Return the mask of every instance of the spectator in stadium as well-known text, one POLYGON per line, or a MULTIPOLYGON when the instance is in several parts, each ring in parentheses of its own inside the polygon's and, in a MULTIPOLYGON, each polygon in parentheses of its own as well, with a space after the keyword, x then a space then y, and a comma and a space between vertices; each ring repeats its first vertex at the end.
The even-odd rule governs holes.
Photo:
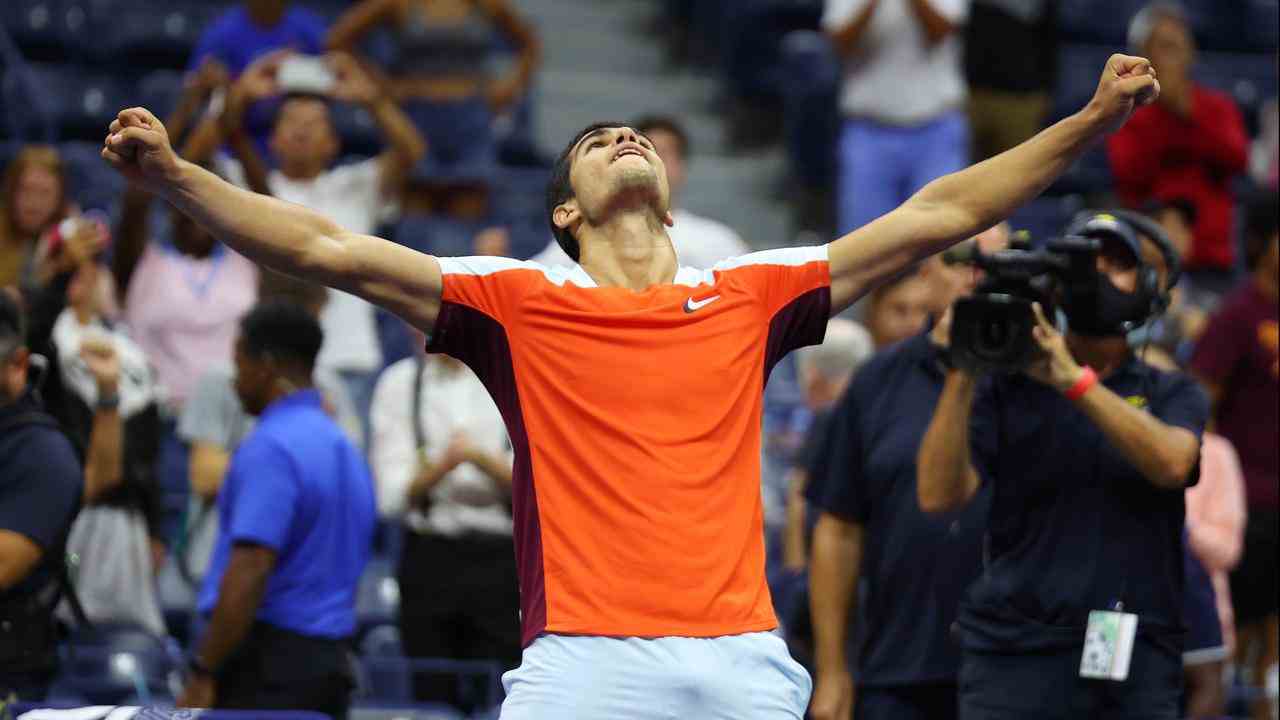
POLYGON ((281 301, 257 305, 242 321, 236 343, 236 390, 245 409, 260 421, 235 452, 219 497, 220 536, 199 597, 198 610, 209 622, 191 662, 179 705, 184 707, 273 710, 311 710, 345 718, 353 681, 347 644, 355 629, 354 603, 358 581, 370 554, 376 516, 372 480, 362 457, 322 407, 322 400, 311 379, 323 336, 318 321, 300 307, 281 301))
POLYGON ((61 406, 50 408, 84 457, 84 507, 73 526, 67 547, 81 559, 75 585, 86 615, 93 622, 133 624, 160 636, 166 632, 153 580, 164 557, 167 540, 163 535, 161 495, 157 475, 160 434, 160 420, 154 375, 143 351, 103 315, 99 276, 109 276, 109 269, 93 260, 80 266, 67 290, 67 305, 52 327, 52 366, 62 382, 61 406))
MULTIPOLYGON (((667 230, 680 264, 697 268, 710 268, 718 262, 748 253, 751 249, 734 230, 719 221, 699 215, 679 206, 688 180, 687 168, 690 156, 690 144, 688 135, 682 124, 673 116, 649 115, 636 120, 632 127, 649 138, 665 165, 672 199, 674 224, 667 230)), ((571 266, 576 263, 560 247, 553 238, 544 249, 530 260, 549 266, 571 266)))
MULTIPOLYGON (((810 585, 817 677, 810 712, 814 720, 847 720, 856 707, 856 718, 868 720, 942 720, 956 715, 958 657, 950 632, 962 590, 980 573, 980 549, 986 514, 986 497, 944 517, 929 517, 916 508, 916 452, 941 391, 947 367, 951 303, 973 291, 981 275, 968 264, 934 256, 925 262, 921 280, 929 289, 929 312, 938 319, 932 327, 878 353, 860 371, 836 407, 816 454, 826 459, 813 473, 805 496, 819 514, 814 531, 810 585), (848 657, 849 619, 855 618, 855 657, 848 657), (868 592, 856 596, 860 579, 868 592), (850 612, 859 596, 857 615, 850 612)), ((1001 224, 978 235, 970 244, 989 254, 1008 245, 1008 227, 1001 224)))
POLYGON ((884 283, 870 293, 865 310, 865 324, 873 339, 877 350, 886 348, 918 333, 926 324, 935 302, 930 281, 918 271, 914 270, 884 283))
POLYGON ((964 110, 966 87, 962 70, 962 27, 969 12, 969 0, 827 0, 821 25, 844 60, 844 78, 839 107, 844 120, 838 147, 839 169, 837 212, 838 232, 851 232, 889 211, 930 181, 967 165, 970 132, 964 110))
MULTIPOLYGON (((334 73, 334 85, 328 97, 309 94, 292 94, 279 83, 279 68, 291 55, 283 50, 258 59, 232 85, 221 117, 209 117, 194 134, 195 153, 211 152, 227 136, 243 129, 243 111, 249 103, 287 93, 274 118, 269 145, 276 169, 269 171, 252 143, 241 142, 234 145, 238 162, 220 155, 217 162, 223 175, 236 184, 314 209, 359 233, 372 234, 388 204, 398 198, 405 175, 424 153, 424 141, 407 117, 351 55, 333 52, 324 58, 334 73), (332 122, 328 103, 333 100, 360 104, 369 110, 389 144, 382 154, 362 161, 333 166, 341 151, 341 140, 332 122)), ((327 340, 318 359, 318 367, 340 374, 361 418, 367 418, 374 383, 383 363, 374 306, 350 294, 332 290, 320 318, 327 340)))
POLYGON ((1058 33, 1057 28, 1058 0, 974 0, 964 35, 965 74, 969 87, 968 114, 973 136, 973 161, 980 161, 1006 150, 1034 135, 1045 123, 1057 74, 1058 33))
MULTIPOLYGON (((162 422, 159 476, 165 499, 162 537, 171 543, 177 536, 189 497, 188 450, 176 435, 176 421, 197 380, 211 367, 229 366, 237 321, 255 303, 259 274, 255 264, 225 246, 185 216, 170 212, 167 232, 152 230, 151 196, 133 185, 124 194, 111 264, 118 300, 123 309, 121 319, 154 368, 159 386, 162 422)), ((186 85, 172 124, 175 140, 180 142, 195 114, 180 110, 191 105, 201 106, 219 87, 214 72, 210 78, 186 85)), ((198 143, 194 133, 184 147, 192 162, 207 163, 214 146, 198 143)), ((231 138, 231 145, 248 142, 244 135, 231 138)), ((213 66, 204 64, 202 74, 213 66)))
MULTIPOLYGON (((182 545, 184 553, 179 559, 188 575, 194 579, 202 578, 217 537, 216 503, 232 454, 253 428, 254 420, 245 410, 234 388, 234 374, 229 367, 214 367, 199 379, 178 421, 177 434, 189 447, 189 472, 193 501, 182 545)), ((293 303, 319 320, 329 292, 322 286, 302 281, 268 270, 260 272, 259 302, 282 301, 293 303)), ((347 394, 342 378, 332 371, 317 366, 314 375, 315 384, 323 399, 325 408, 357 447, 363 435, 361 419, 347 394)))
POLYGON ((1071 233, 1098 240, 1096 293, 1075 291, 1061 300, 1070 328, 1064 339, 1036 304, 1033 337, 1040 351, 1022 373, 996 375, 980 390, 976 376, 962 369, 949 372, 918 455, 917 491, 920 508, 929 513, 955 512, 982 491, 991 493, 983 572, 966 592, 957 618, 961 637, 960 716, 968 720, 1010 717, 1064 718, 1178 718, 1181 695, 1182 661, 1184 488, 1196 481, 1208 401, 1197 383, 1185 375, 1158 371, 1133 357, 1124 334, 1130 323, 1148 320, 1159 296, 1167 293, 1169 274, 1157 271, 1147 258, 1160 250, 1121 219, 1101 213, 1072 228, 1071 233), (1124 625, 1136 620, 1136 637, 1130 646, 1121 641, 1124 625), (1111 679, 1117 667, 1127 667, 1127 677, 1111 679))
POLYGON ((797 358, 799 380, 806 406, 813 415, 803 444, 787 472, 786 516, 781 538, 781 573, 774 577, 771 586, 780 623, 786 630, 792 654, 808 667, 812 654, 812 638, 807 619, 808 603, 807 549, 812 528, 810 507, 805 497, 806 489, 812 478, 825 476, 827 457, 826 436, 831 418, 831 410, 858 369, 874 353, 874 344, 868 331, 856 322, 840 318, 829 319, 823 344, 802 349, 797 358))
MULTIPOLYGON (((1247 515, 1244 480, 1237 453, 1229 441, 1220 435, 1205 431, 1202 444, 1199 483, 1186 490, 1186 552, 1184 624, 1188 630, 1183 655, 1186 689, 1185 716, 1192 718, 1220 718, 1226 706, 1225 665, 1236 647, 1233 613, 1228 573, 1238 564, 1243 548, 1243 534, 1247 515)), ((1143 349, 1141 356, 1143 361, 1166 372, 1177 372, 1179 368, 1172 356, 1157 347, 1143 349)))
POLYGON ((53 419, 44 412, 28 371, 34 363, 25 342, 26 328, 18 294, 8 287, 0 290, 0 704, 15 696, 23 700, 42 700, 57 666, 57 642, 53 616, 54 604, 63 587, 65 542, 83 495, 82 471, 74 450, 53 419))
MULTIPOLYGON (((513 522, 511 512, 512 452, 501 415, 485 388, 471 370, 451 357, 424 353, 425 336, 412 330, 418 352, 388 367, 380 376, 374 396, 370 456, 376 482, 380 516, 402 522, 406 531, 398 574, 401 595, 400 626, 404 649, 409 656, 499 660, 505 672, 520 664, 519 596, 515 560, 511 548, 513 522)), ((423 675, 415 679, 416 700, 461 704, 456 678, 444 675, 423 675)))
MULTIPOLYGON (((1204 383, 1213 401, 1215 430, 1232 443, 1238 452, 1247 487, 1248 515, 1243 556, 1230 581, 1237 622, 1238 656, 1241 667, 1251 667, 1255 685, 1263 685, 1268 675, 1275 676, 1278 652, 1277 598, 1280 594, 1276 559, 1280 544, 1280 452, 1276 440, 1280 427, 1280 413, 1275 400, 1280 391, 1280 257, 1276 194, 1263 192, 1246 209, 1245 248, 1249 277, 1227 298, 1202 335, 1191 361, 1191 371, 1204 383)), ((1264 717, 1265 700, 1254 709, 1256 719, 1264 717)))
MULTIPOLYGON (((352 51, 378 26, 391 29, 396 48, 385 70, 390 77, 391 95, 403 106, 419 130, 431 143, 423 170, 448 184, 447 180, 484 180, 496 156, 491 127, 494 117, 513 108, 528 91, 539 60, 540 49, 536 33, 507 0, 362 0, 344 13, 332 26, 327 39, 329 49, 352 51), (499 41, 506 39, 517 56, 506 75, 495 76, 490 70, 499 41)), ((446 208, 445 215, 466 216, 467 211, 446 208)))
POLYGON ((86 226, 66 243, 70 252, 50 257, 40 257, 38 241, 62 220, 75 212, 66 197, 66 169, 58 151, 50 146, 30 145, 22 148, 6 168, 0 186, 0 285, 20 285, 27 289, 46 283, 54 276, 73 270, 79 257, 87 255, 99 238, 94 226, 86 226))
POLYGON ((190 69, 195 72, 210 57, 217 59, 228 69, 233 77, 240 75, 248 66, 262 55, 284 48, 307 54, 323 53, 326 24, 323 18, 305 7, 305 3, 294 3, 289 0, 244 0, 238 6, 228 9, 203 32, 191 56, 190 69))
POLYGON ((1197 84, 1190 74, 1195 61, 1195 45, 1189 20, 1180 6, 1163 0, 1151 3, 1134 16, 1129 27, 1129 45, 1150 59, 1159 72, 1162 91, 1158 102, 1136 112, 1131 122, 1108 139, 1107 150, 1118 193, 1124 204, 1137 208, 1154 198, 1166 201, 1187 199, 1195 206, 1196 221, 1193 244, 1184 262, 1202 288, 1220 293, 1231 285, 1235 260, 1232 224, 1234 197, 1230 181, 1246 169, 1248 142, 1241 113, 1229 94, 1197 84))

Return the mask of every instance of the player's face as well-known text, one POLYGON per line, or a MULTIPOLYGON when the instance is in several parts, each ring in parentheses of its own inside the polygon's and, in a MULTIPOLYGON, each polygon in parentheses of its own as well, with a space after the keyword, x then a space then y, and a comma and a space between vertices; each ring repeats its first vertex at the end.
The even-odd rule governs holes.
POLYGON ((332 124, 328 107, 325 102, 317 98, 295 97, 284 102, 279 111, 270 141, 271 149, 285 172, 292 174, 317 174, 324 171, 336 156, 339 146, 337 136, 332 124))
POLYGON ((61 196, 61 183, 57 175, 43 168, 32 166, 22 172, 15 189, 13 218, 20 233, 24 235, 38 234, 52 220, 58 208, 58 203, 61 196))
POLYGON ((650 140, 631 128, 619 127, 601 129, 582 138, 572 151, 570 179, 580 209, 589 220, 600 219, 613 209, 646 205, 663 217, 669 208, 669 189, 665 166, 650 140))

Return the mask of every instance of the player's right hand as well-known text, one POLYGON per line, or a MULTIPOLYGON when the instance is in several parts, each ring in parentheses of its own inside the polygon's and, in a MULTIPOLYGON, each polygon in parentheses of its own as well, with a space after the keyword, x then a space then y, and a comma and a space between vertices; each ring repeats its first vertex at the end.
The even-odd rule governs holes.
POLYGON ((111 124, 101 153, 102 157, 130 181, 151 192, 159 192, 175 176, 179 165, 179 159, 172 147, 166 129, 156 116, 145 108, 136 107, 122 110, 111 124))
POLYGON ((854 701, 854 689, 851 674, 846 670, 842 669, 834 672, 819 672, 809 707, 809 716, 814 720, 851 720, 854 701))

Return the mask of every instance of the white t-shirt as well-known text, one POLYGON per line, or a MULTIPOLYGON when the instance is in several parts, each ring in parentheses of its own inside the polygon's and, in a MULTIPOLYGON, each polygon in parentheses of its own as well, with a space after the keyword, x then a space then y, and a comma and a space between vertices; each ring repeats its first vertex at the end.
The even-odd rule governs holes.
MULTIPOLYGON (((924 123, 963 103, 967 94, 962 65, 962 33, 953 32, 936 45, 930 46, 924 29, 911 6, 912 0, 879 0, 870 22, 853 53, 845 58, 840 106, 843 115, 867 118, 891 125, 908 126, 924 123)), ((821 24, 824 30, 835 31, 855 20, 871 0, 827 0, 821 24)), ((936 12, 954 24, 963 24, 968 16, 970 0, 927 0, 936 12)))
POLYGON ((427 455, 438 459, 449 445, 456 431, 465 433, 473 445, 485 452, 504 455, 509 463, 513 459, 503 419, 485 387, 468 367, 433 357, 425 358, 418 402, 414 403, 415 376, 419 366, 417 357, 407 358, 390 365, 378 379, 371 404, 370 459, 375 478, 378 509, 382 518, 403 516, 406 526, 417 532, 455 537, 469 531, 510 536, 513 524, 505 489, 483 471, 466 462, 445 475, 432 490, 426 511, 406 508, 407 491, 419 467, 415 428, 420 427, 427 455))
MULTIPOLYGON (((361 234, 373 234, 387 201, 381 190, 380 167, 376 157, 359 162, 338 166, 308 181, 291 180, 278 170, 272 170, 268 177, 268 186, 273 196, 319 212, 349 231, 361 234)), ((329 289, 329 299, 319 318, 325 337, 316 366, 340 371, 376 372, 382 365, 382 355, 377 330, 375 307, 363 300, 347 293, 329 289)), ((242 187, 247 187, 242 167, 237 161, 224 155, 219 157, 219 170, 229 181, 242 187)))
MULTIPOLYGON (((697 215, 684 209, 673 210, 674 225, 667 230, 677 257, 679 265, 701 269, 708 269, 723 260, 748 254, 751 250, 736 232, 724 223, 697 215)), ((548 267, 566 267, 576 265, 552 237, 549 245, 529 260, 548 267)))

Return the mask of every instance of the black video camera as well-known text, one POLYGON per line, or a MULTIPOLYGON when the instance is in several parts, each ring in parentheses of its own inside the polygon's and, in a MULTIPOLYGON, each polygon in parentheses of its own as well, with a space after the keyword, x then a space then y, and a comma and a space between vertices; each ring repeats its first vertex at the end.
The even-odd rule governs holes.
POLYGON ((1090 293, 1097 283, 1096 256, 1102 245, 1098 239, 1068 236, 1052 240, 1042 249, 1031 250, 1025 240, 1012 244, 1010 249, 984 255, 977 246, 945 259, 950 263, 967 262, 986 272, 986 278, 974 294, 955 303, 950 337, 951 359, 956 367, 972 372, 1016 372, 1027 366, 1039 350, 1031 332, 1036 322, 1031 306, 1038 301, 1046 314, 1052 318, 1056 299, 1074 293, 1090 293))

